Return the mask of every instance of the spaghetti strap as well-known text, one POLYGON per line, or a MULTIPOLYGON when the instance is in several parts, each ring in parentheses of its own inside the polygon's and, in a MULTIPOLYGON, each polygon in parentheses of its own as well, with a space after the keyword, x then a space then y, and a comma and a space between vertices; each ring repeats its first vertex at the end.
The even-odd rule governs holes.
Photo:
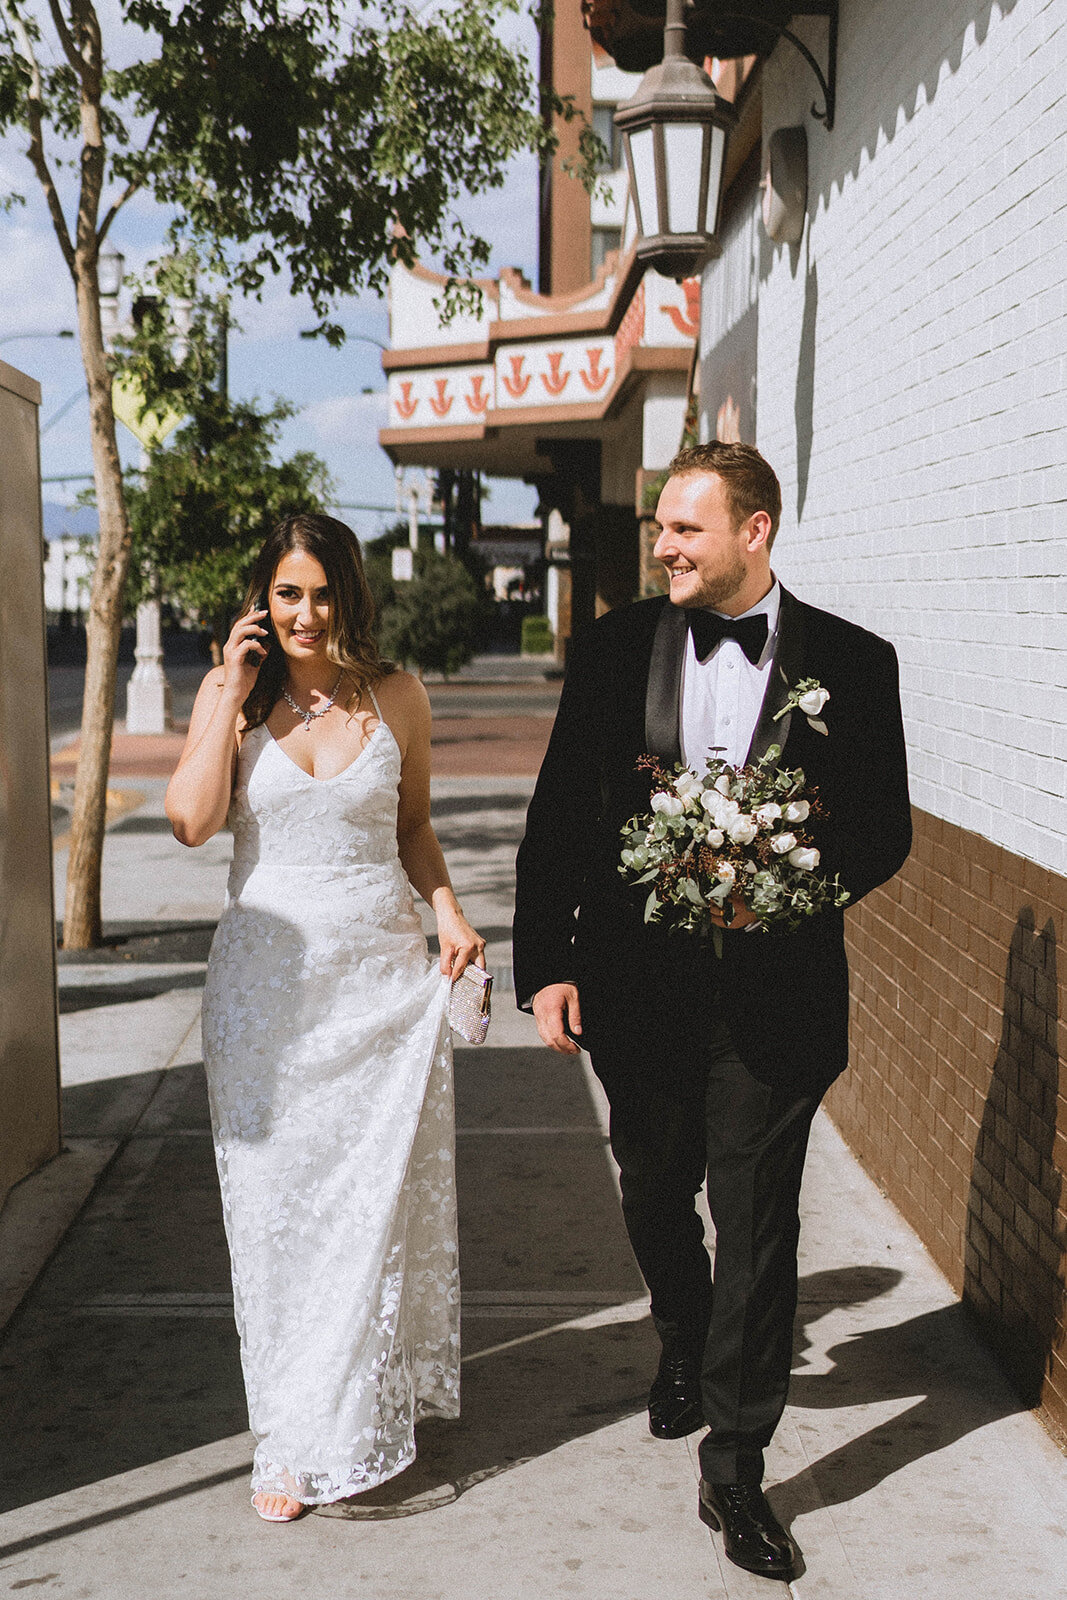
POLYGON ((368 695, 379 722, 384 721, 379 704, 372 688, 368 684, 367 689, 368 695))

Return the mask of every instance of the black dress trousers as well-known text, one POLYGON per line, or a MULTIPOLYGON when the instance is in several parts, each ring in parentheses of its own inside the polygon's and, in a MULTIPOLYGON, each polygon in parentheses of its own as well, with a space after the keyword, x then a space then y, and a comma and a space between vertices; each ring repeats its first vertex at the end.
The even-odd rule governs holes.
POLYGON ((717 1014, 705 953, 698 972, 675 969, 646 1012, 643 1027, 616 1010, 608 1027, 591 1018, 591 1061, 609 1097, 611 1146, 620 1174, 624 1218, 637 1261, 650 1292, 652 1316, 666 1350, 689 1352, 701 1364, 704 1416, 710 1431, 700 1444, 701 1471, 712 1483, 760 1482, 764 1453, 784 1410, 789 1381, 796 1302, 800 1187, 810 1127, 820 1096, 760 1081, 743 1064, 717 1014), (714 1275, 694 1199, 705 1182, 716 1237, 714 1275))

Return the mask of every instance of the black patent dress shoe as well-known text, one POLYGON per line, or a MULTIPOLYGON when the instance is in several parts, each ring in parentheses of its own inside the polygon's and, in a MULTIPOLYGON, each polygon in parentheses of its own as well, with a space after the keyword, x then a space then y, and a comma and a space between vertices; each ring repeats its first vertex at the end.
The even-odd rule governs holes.
POLYGON ((699 1488, 699 1516, 706 1525, 723 1533, 725 1555, 735 1564, 753 1573, 769 1578, 789 1580, 793 1575, 798 1553, 795 1544, 778 1522, 758 1484, 714 1484, 701 1477, 699 1488))
POLYGON ((648 1410, 650 1432, 658 1439, 681 1439, 704 1425, 698 1363, 688 1354, 672 1355, 663 1354, 658 1371, 649 1393, 648 1410))

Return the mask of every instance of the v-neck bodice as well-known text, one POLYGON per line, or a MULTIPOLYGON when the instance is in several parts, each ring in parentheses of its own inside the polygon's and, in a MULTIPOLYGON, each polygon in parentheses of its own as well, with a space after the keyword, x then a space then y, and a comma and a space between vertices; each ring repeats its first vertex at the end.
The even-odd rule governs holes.
POLYGON ((357 870, 386 869, 402 873, 397 854, 396 827, 401 754, 388 724, 380 720, 360 754, 337 775, 318 780, 294 762, 263 724, 251 730, 242 741, 229 817, 235 843, 230 893, 240 892, 252 871, 267 867, 297 868, 315 878, 336 878, 357 870))

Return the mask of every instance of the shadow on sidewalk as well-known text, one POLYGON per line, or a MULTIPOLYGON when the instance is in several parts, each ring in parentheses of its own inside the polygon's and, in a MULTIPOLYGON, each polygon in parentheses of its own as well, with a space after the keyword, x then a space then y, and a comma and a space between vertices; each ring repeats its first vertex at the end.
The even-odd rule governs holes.
POLYGON ((116 921, 107 923, 101 945, 89 950, 64 950, 62 946, 63 924, 56 923, 57 962, 61 966, 144 963, 206 962, 217 922, 217 918, 185 921, 116 921))
POLYGON ((949 1447, 968 1434, 1026 1408, 979 1342, 965 1308, 956 1302, 891 1324, 865 1328, 827 1349, 830 1371, 809 1374, 795 1364, 811 1344, 806 1333, 828 1310, 864 1304, 894 1289, 904 1276, 892 1268, 859 1265, 811 1274, 801 1282, 794 1371, 789 1392, 790 1408, 827 1410, 898 1403, 893 1415, 847 1441, 793 1477, 774 1486, 775 1512, 787 1522, 818 1503, 830 1506, 852 1502, 916 1461, 949 1447), (916 1403, 900 1410, 899 1402, 908 1398, 916 1403))
MULTIPOLYGON (((381 1491, 385 1501, 365 1515, 404 1515, 457 1495, 466 1487, 642 1408, 655 1344, 650 1322, 633 1307, 617 1322, 611 1307, 641 1300, 643 1292, 625 1236, 602 1137, 579 1065, 541 1049, 457 1051, 457 1105, 462 1264, 465 1296, 463 1417, 420 1427, 418 1464, 381 1491)), ((12 1510, 246 1432, 247 1422, 203 1070, 198 1064, 168 1071, 129 1140, 0 1342, 0 1411, 5 1417, 5 1448, 0 1466, 0 1510, 12 1510)), ((84 1092, 102 1103, 123 1084, 118 1078, 84 1092)))

